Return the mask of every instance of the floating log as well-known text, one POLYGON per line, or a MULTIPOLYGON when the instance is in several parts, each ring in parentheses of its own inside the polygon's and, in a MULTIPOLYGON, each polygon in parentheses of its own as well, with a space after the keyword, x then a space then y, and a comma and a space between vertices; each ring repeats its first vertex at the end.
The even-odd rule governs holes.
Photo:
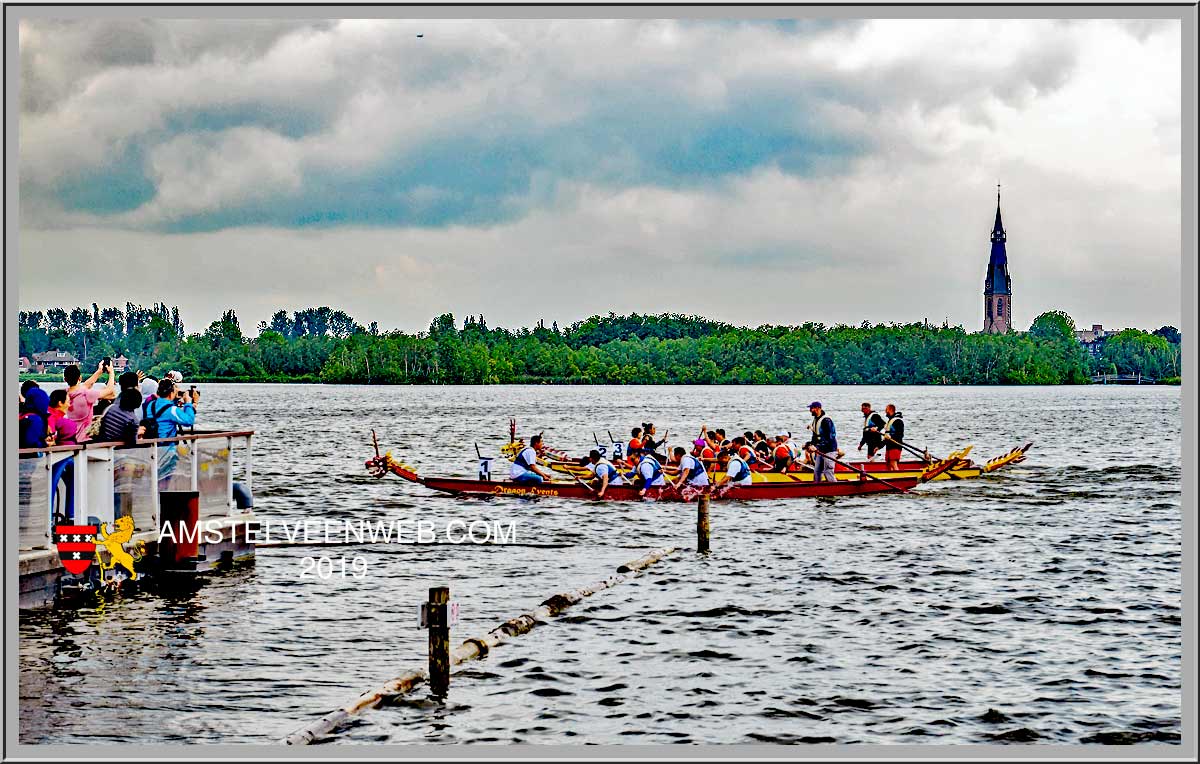
MULTIPOLYGON (((452 666, 485 657, 496 647, 511 638, 527 633, 548 618, 556 615, 585 598, 623 582, 673 553, 675 548, 664 548, 617 567, 617 574, 598 582, 567 592, 555 594, 546 600, 537 608, 503 623, 481 637, 468 638, 450 653, 449 662, 452 666)), ((364 693, 355 700, 287 736, 284 741, 289 745, 306 745, 328 735, 364 710, 376 707, 388 700, 405 694, 428 679, 427 672, 420 670, 411 670, 373 690, 364 693)))

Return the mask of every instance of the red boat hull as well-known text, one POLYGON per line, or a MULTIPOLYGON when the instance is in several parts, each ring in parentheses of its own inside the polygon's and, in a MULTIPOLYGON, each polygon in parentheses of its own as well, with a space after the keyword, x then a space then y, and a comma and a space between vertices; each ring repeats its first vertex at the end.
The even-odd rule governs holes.
MULTIPOLYGON (((710 494, 714 500, 748 500, 781 499, 869 494, 911 489, 921 482, 916 478, 904 478, 883 482, 866 478, 860 481, 772 483, 727 487, 710 494)), ((550 482, 539 484, 521 484, 508 481, 482 481, 469 479, 428 477, 419 479, 426 487, 447 493, 523 497, 551 497, 581 499, 596 499, 595 492, 581 483, 550 482)), ((622 485, 607 488, 603 501, 640 501, 646 499, 662 501, 692 501, 702 492, 697 488, 684 488, 684 495, 670 487, 651 487, 644 498, 634 486, 622 485)))

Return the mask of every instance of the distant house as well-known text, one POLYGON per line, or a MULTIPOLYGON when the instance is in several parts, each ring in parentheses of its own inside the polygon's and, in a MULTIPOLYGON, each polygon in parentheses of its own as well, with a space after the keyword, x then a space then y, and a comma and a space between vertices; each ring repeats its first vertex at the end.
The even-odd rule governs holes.
POLYGON ((32 360, 33 367, 39 373, 60 371, 71 365, 77 365, 81 362, 68 351, 52 350, 34 354, 32 360))
POLYGON ((113 369, 116 374, 120 374, 125 372, 129 362, 129 359, 122 354, 112 359, 113 369))
POLYGON ((31 363, 28 357, 20 356, 18 364, 18 373, 29 373, 32 369, 31 363))
POLYGON ((1122 330, 1105 330, 1101 324, 1094 324, 1090 329, 1076 330, 1075 335, 1080 344, 1093 356, 1097 356, 1101 353, 1106 339, 1119 333, 1122 330))

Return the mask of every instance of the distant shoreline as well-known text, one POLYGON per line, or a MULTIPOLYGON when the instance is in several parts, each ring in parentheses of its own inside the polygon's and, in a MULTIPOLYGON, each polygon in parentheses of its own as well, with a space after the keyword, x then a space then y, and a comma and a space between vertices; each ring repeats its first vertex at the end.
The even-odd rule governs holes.
MULTIPOLYGON (((1001 384, 997 383, 981 384, 960 383, 956 384, 905 383, 859 384, 814 383, 810 384, 734 383, 717 383, 713 384, 673 382, 634 384, 528 380, 516 382, 490 384, 460 383, 366 383, 326 382, 314 377, 232 377, 198 376, 185 380, 185 386, 205 384, 312 384, 334 386, 420 387, 427 386, 459 387, 558 386, 649 387, 692 386, 733 387, 847 387, 917 387, 940 388, 985 387, 1086 387, 1101 386, 1124 387, 1179 387, 1182 383, 1182 378, 1164 379, 1151 384, 1114 383, 1107 385, 1099 383, 1075 384, 1001 384)), ((29 379, 39 382, 63 382, 61 374, 32 374, 20 373, 18 382, 23 382, 29 379)))

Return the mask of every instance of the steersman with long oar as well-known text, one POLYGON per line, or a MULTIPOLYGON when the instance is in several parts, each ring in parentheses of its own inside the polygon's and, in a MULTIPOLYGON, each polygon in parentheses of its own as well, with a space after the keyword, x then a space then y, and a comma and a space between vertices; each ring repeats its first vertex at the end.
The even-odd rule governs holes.
POLYGON ((806 448, 814 457, 814 482, 835 481, 835 469, 838 446, 836 438, 836 428, 833 421, 823 409, 821 402, 815 400, 808 406, 814 422, 808 428, 814 433, 806 448))

